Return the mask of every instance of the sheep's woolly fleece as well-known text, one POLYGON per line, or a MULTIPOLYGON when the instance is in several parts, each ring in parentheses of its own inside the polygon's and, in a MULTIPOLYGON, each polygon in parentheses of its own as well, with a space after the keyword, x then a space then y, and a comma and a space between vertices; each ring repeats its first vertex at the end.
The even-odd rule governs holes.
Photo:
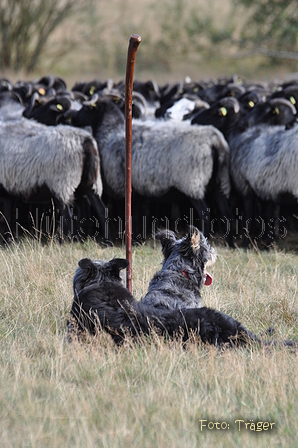
MULTIPOLYGON (((206 188, 213 174, 214 164, 214 158, 218 157, 218 165, 217 182, 223 194, 228 197, 230 192, 229 163, 229 147, 221 132, 212 126, 191 126, 186 122, 156 121, 140 121, 134 120, 132 132, 132 186, 139 194, 152 197, 164 195, 170 188, 175 188, 191 198, 196 199, 204 198, 206 188)), ((104 173, 107 183, 119 197, 124 195, 125 173, 125 130, 122 124, 111 131, 105 117, 96 135, 104 173)))
POLYGON ((298 125, 286 131, 284 126, 267 127, 265 126, 257 126, 251 128, 242 134, 235 134, 229 140, 231 155, 231 174, 239 191, 244 195, 247 195, 251 189, 262 199, 267 200, 276 200, 279 194, 286 193, 290 193, 298 199, 298 125))
POLYGON ((64 203, 68 203, 72 200, 73 194, 81 182, 86 144, 93 153, 94 159, 94 167, 97 172, 96 181, 92 188, 100 197, 102 193, 102 183, 100 175, 99 156, 97 150, 97 144, 94 138, 86 131, 68 126, 61 125, 50 127, 22 117, 16 111, 15 115, 11 110, 11 116, 0 115, 0 183, 8 193, 26 198, 38 187, 47 186, 57 199, 64 203))

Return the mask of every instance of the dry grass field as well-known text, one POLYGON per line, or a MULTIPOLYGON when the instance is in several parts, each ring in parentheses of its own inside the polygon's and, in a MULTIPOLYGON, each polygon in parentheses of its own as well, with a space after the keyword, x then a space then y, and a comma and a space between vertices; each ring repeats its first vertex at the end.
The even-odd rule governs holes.
MULTIPOLYGON (((193 342, 184 349, 179 342, 166 342, 156 337, 134 344, 128 340, 121 348, 116 348, 105 333, 83 344, 62 345, 72 298, 72 279, 78 260, 84 257, 108 259, 126 255, 123 247, 103 248, 94 242, 59 245, 51 240, 43 245, 31 238, 0 248, 1 289, 0 322, 0 427, 1 447, 152 447, 270 447, 297 447, 298 382, 297 378, 298 360, 297 354, 281 348, 269 352, 254 346, 236 350, 220 350, 193 342)), ((278 249, 268 252, 233 250, 218 246, 218 260, 212 268, 213 284, 203 290, 203 303, 230 314, 241 321, 250 329, 258 333, 273 325, 276 339, 298 338, 297 323, 298 255, 292 252, 278 249)), ((162 258, 159 246, 149 241, 142 246, 133 248, 133 292, 139 299, 144 293, 151 277, 158 268, 162 258)))

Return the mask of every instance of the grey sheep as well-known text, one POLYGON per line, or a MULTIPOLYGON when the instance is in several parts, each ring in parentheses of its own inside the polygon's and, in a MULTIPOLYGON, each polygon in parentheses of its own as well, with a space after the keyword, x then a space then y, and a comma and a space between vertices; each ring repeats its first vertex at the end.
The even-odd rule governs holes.
MULTIPOLYGON (((213 175, 216 180, 218 193, 226 200, 230 192, 229 161, 229 147, 221 132, 212 126, 191 126, 186 122, 176 122, 151 120, 143 121, 134 119, 132 133, 132 186, 139 195, 150 197, 158 197, 168 192, 171 188, 175 188, 191 199, 196 210, 200 213, 200 201, 204 201, 206 188, 213 175), (218 170, 213 171, 216 164, 218 170)), ((124 197, 125 187, 125 135, 124 116, 113 102, 105 100, 100 100, 92 105, 84 105, 78 112, 71 111, 66 115, 71 118, 71 123, 77 126, 91 125, 98 145, 102 163, 104 180, 111 190, 120 198, 124 197)))
POLYGON ((275 126, 269 127, 265 125, 250 127, 246 132, 232 134, 229 139, 231 151, 231 173, 237 189, 243 196, 247 196, 252 189, 260 199, 267 200, 277 201, 280 194, 285 193, 289 193, 298 199, 298 148, 297 144, 298 134, 298 125, 285 131, 285 126, 275 126))
POLYGON ((104 206, 101 200, 102 190, 102 182, 100 172, 100 162, 96 140, 87 131, 63 125, 50 127, 25 118, 21 116, 22 107, 13 105, 0 111, 0 186, 10 195, 29 202, 33 201, 41 203, 51 195, 64 210, 73 202, 75 193, 79 188, 81 194, 86 194, 103 220, 104 217, 104 206))
MULTIPOLYGON (((253 198, 255 194, 262 202, 262 208, 264 219, 262 217, 263 229, 262 234, 266 234, 268 246, 278 230, 273 225, 273 216, 276 212, 276 206, 280 204, 281 199, 285 194, 298 199, 298 126, 296 125, 286 130, 284 126, 272 126, 260 125, 253 127, 242 133, 232 133, 229 139, 231 155, 231 176, 236 188, 243 198, 244 212, 244 224, 248 232, 251 232, 253 213, 253 198)), ((248 239, 244 238, 244 246, 248 246, 248 239)))

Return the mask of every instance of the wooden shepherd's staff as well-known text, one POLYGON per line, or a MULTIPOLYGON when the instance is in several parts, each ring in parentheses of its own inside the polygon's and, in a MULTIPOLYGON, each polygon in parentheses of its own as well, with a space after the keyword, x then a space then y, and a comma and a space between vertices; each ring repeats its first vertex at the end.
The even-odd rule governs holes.
POLYGON ((132 140, 132 103, 133 81, 133 77, 136 53, 141 40, 140 36, 136 34, 132 34, 129 41, 126 71, 125 109, 126 129, 126 164, 125 187, 125 226, 126 248, 126 257, 129 263, 126 275, 126 285, 129 291, 132 292, 132 224, 131 201, 131 175, 132 165, 131 161, 132 155, 131 156, 132 140))

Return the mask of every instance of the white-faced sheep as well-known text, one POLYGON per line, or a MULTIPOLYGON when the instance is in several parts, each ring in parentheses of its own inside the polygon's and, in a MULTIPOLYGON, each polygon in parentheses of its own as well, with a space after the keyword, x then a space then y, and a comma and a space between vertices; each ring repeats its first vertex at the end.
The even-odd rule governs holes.
POLYGON ((21 116, 22 107, 14 105, 6 110, 0 110, 0 186, 9 196, 30 203, 42 203, 53 198, 63 217, 68 219, 70 225, 69 207, 74 199, 75 194, 79 197, 86 196, 94 208, 104 230, 104 206, 101 200, 102 190, 102 184, 100 172, 100 162, 96 140, 87 131, 63 125, 50 127, 25 118, 21 116))
MULTIPOLYGON (((210 182, 214 180, 215 187, 212 192, 217 201, 222 216, 228 219, 229 211, 227 201, 230 190, 229 163, 229 147, 221 132, 212 126, 191 126, 185 122, 168 122, 152 120, 142 121, 134 120, 132 135, 132 188, 140 195, 147 197, 156 198, 163 195, 173 188, 184 194, 190 201, 204 223, 205 227, 204 231, 208 235, 208 215, 207 206, 204 200, 206 189, 210 182)), ((102 99, 92 105, 85 105, 77 112, 69 111, 68 115, 71 119, 71 123, 77 126, 91 126, 99 148, 102 163, 104 180, 111 190, 119 197, 124 197, 125 173, 125 129, 124 116, 112 101, 102 99)))
POLYGON ((201 110, 210 108, 209 104, 199 99, 193 100, 195 99, 188 99, 187 97, 183 97, 175 103, 170 107, 165 110, 164 117, 167 119, 171 119, 179 121, 186 119, 193 114, 194 110, 198 111, 201 110))

